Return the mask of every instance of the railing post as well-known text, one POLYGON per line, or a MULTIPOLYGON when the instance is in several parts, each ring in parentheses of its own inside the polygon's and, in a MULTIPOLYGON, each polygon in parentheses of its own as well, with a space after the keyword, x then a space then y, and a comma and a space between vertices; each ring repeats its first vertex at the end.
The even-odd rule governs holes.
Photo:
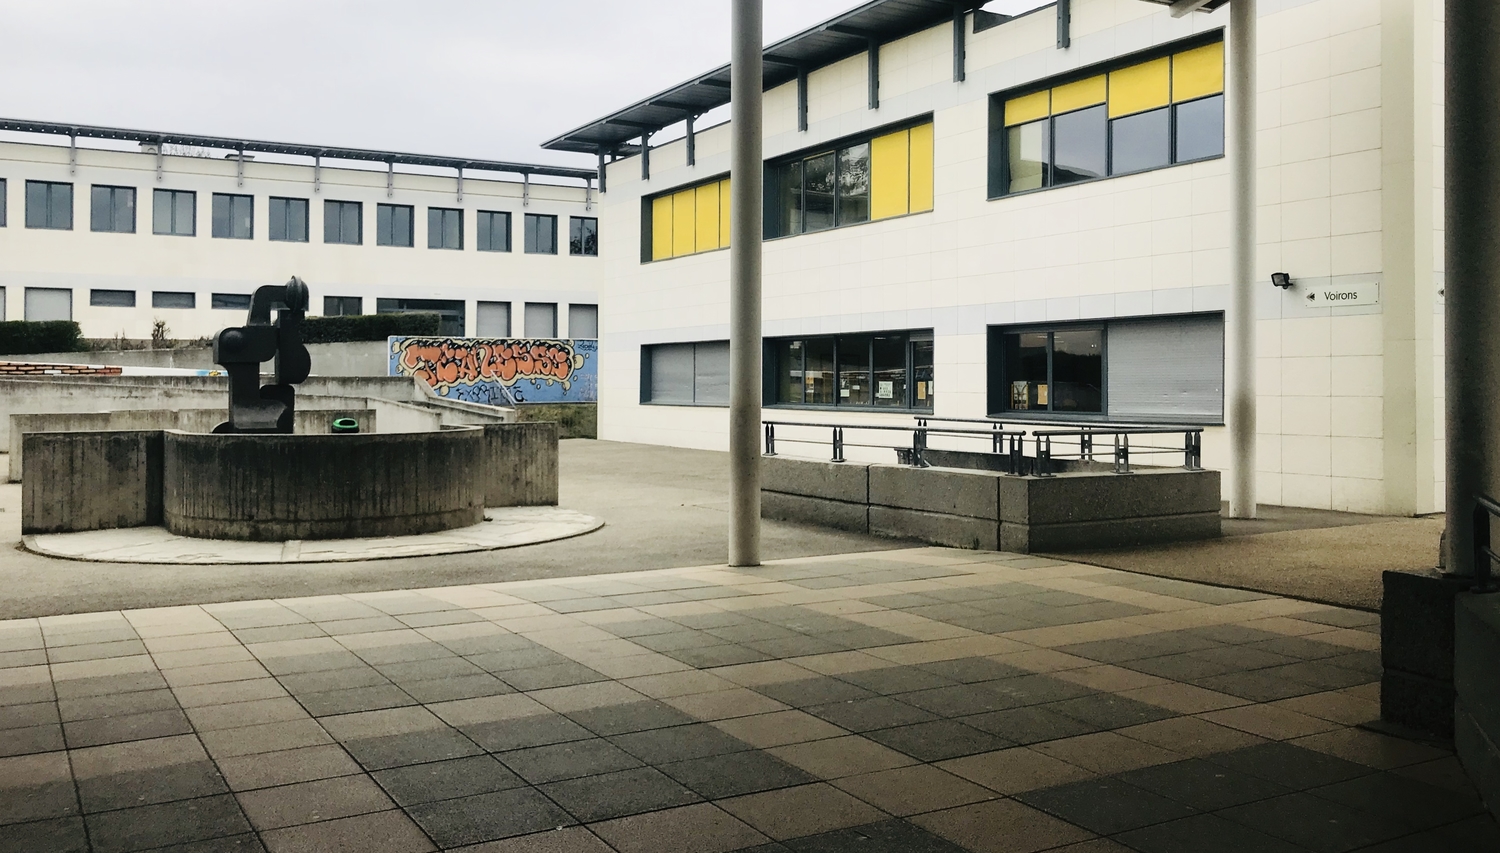
POLYGON ((1092 462, 1094 458, 1093 455, 1093 435, 1085 430, 1080 436, 1080 457, 1082 461, 1092 462))
POLYGON ((1116 433, 1115 438, 1115 474, 1130 474, 1129 459, 1129 434, 1116 433))
POLYGON ((914 431, 911 458, 911 466, 919 468, 926 467, 923 458, 923 453, 926 447, 926 437, 927 433, 926 429, 919 428, 914 431))
POLYGON ((1051 436, 1037 436, 1037 448, 1036 475, 1040 477, 1049 477, 1053 475, 1050 470, 1051 452, 1051 436))
POLYGON ((1472 518, 1473 532, 1473 577, 1476 589, 1482 589, 1487 586, 1491 578, 1492 568, 1490 525, 1490 513, 1483 501, 1478 501, 1474 509, 1472 518))
POLYGON ((775 424, 768 422, 764 424, 765 430, 765 455, 770 456, 775 456, 775 424))
POLYGON ((833 457, 832 462, 845 462, 844 453, 843 427, 833 427, 833 457))

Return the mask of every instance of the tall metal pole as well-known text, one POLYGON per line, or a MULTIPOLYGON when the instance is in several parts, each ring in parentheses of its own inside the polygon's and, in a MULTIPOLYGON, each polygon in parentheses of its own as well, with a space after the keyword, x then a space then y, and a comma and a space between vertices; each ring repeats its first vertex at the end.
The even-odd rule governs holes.
POLYGON ((1445 29, 1445 242, 1444 326, 1446 474, 1446 566, 1451 573, 1475 575, 1473 510, 1478 493, 1500 498, 1500 144, 1500 101, 1495 94, 1500 87, 1500 3, 1447 0, 1445 29))
POLYGON ((1231 232, 1230 303, 1226 326, 1228 365, 1228 408, 1231 451, 1230 476, 1231 485, 1230 512, 1232 518, 1250 519, 1256 516, 1256 422, 1255 345, 1256 171, 1256 0, 1232 0, 1229 31, 1228 88, 1230 114, 1228 125, 1228 156, 1231 175, 1231 232))
POLYGON ((761 0, 732 0, 731 97, 730 366, 730 488, 728 565, 753 566, 760 565, 760 448, 762 329, 761 245, 762 241, 762 46, 763 20, 761 0))

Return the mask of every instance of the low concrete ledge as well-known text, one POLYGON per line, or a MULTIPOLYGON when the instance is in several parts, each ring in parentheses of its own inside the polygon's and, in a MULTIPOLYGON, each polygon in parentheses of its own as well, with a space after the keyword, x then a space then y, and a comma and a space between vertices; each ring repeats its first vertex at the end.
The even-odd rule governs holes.
POLYGON ((952 547, 982 550, 999 550, 1002 524, 994 519, 968 517, 960 515, 873 505, 869 507, 869 533, 894 538, 915 539, 924 542, 952 547))
POLYGON ((167 531, 184 536, 255 541, 350 538, 427 533, 478 524, 483 520, 484 488, 480 477, 485 446, 484 430, 472 427, 428 433, 311 436, 262 434, 204 435, 167 431, 164 439, 163 521, 167 531))
POLYGON ((874 464, 869 467, 869 501, 871 505, 994 520, 1000 520, 998 483, 1005 475, 990 471, 938 468, 918 468, 898 465, 874 464))
POLYGON ((1461 593, 1456 597, 1454 610, 1454 685, 1455 701, 1453 705, 1454 743, 1459 758, 1491 814, 1500 816, 1500 681, 1495 678, 1496 661, 1500 661, 1500 594, 1461 593))
POLYGON ((1444 574, 1435 569, 1385 572, 1383 578, 1381 655, 1382 661, 1381 715, 1384 721, 1444 739, 1454 737, 1455 665, 1455 604, 1470 586, 1470 580, 1444 574))
POLYGON ((483 427, 485 465, 481 475, 485 506, 496 507, 552 505, 558 504, 558 458, 559 424, 551 422, 488 424, 483 427))
POLYGON ((163 433, 158 430, 28 434, 24 438, 25 451, 31 460, 30 474, 22 484, 22 534, 101 530, 161 524, 162 520, 163 433))
POLYGON ((869 470, 871 465, 859 463, 842 463, 775 456, 763 456, 761 462, 761 483, 763 491, 803 496, 852 503, 865 504, 869 502, 869 470))
POLYGON ((870 532, 869 508, 866 504, 829 500, 821 498, 767 491, 761 491, 761 513, 764 518, 807 524, 860 533, 870 532))

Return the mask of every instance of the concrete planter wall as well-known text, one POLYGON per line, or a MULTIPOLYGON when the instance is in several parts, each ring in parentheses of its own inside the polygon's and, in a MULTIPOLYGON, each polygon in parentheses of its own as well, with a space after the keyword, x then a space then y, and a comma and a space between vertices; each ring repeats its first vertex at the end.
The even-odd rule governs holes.
POLYGON ((1218 471, 1145 468, 1131 474, 1072 472, 1049 477, 1015 476, 983 470, 854 463, 837 463, 782 457, 763 457, 762 514, 766 517, 959 547, 1022 552, 1083 549, 1213 537, 1220 535, 1220 488, 1218 471))
POLYGON ((22 484, 23 533, 50 533, 158 525, 162 522, 163 433, 159 430, 139 431, 41 433, 26 436, 27 451, 31 456, 30 475, 22 484))

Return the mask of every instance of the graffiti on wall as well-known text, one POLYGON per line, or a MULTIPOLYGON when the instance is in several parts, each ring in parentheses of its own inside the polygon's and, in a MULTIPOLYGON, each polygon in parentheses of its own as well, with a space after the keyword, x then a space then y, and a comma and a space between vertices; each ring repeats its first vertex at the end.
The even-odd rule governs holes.
POLYGON ((411 376, 425 381, 438 395, 449 399, 492 405, 505 406, 521 403, 597 402, 597 340, 433 337, 390 337, 389 376, 411 376))

